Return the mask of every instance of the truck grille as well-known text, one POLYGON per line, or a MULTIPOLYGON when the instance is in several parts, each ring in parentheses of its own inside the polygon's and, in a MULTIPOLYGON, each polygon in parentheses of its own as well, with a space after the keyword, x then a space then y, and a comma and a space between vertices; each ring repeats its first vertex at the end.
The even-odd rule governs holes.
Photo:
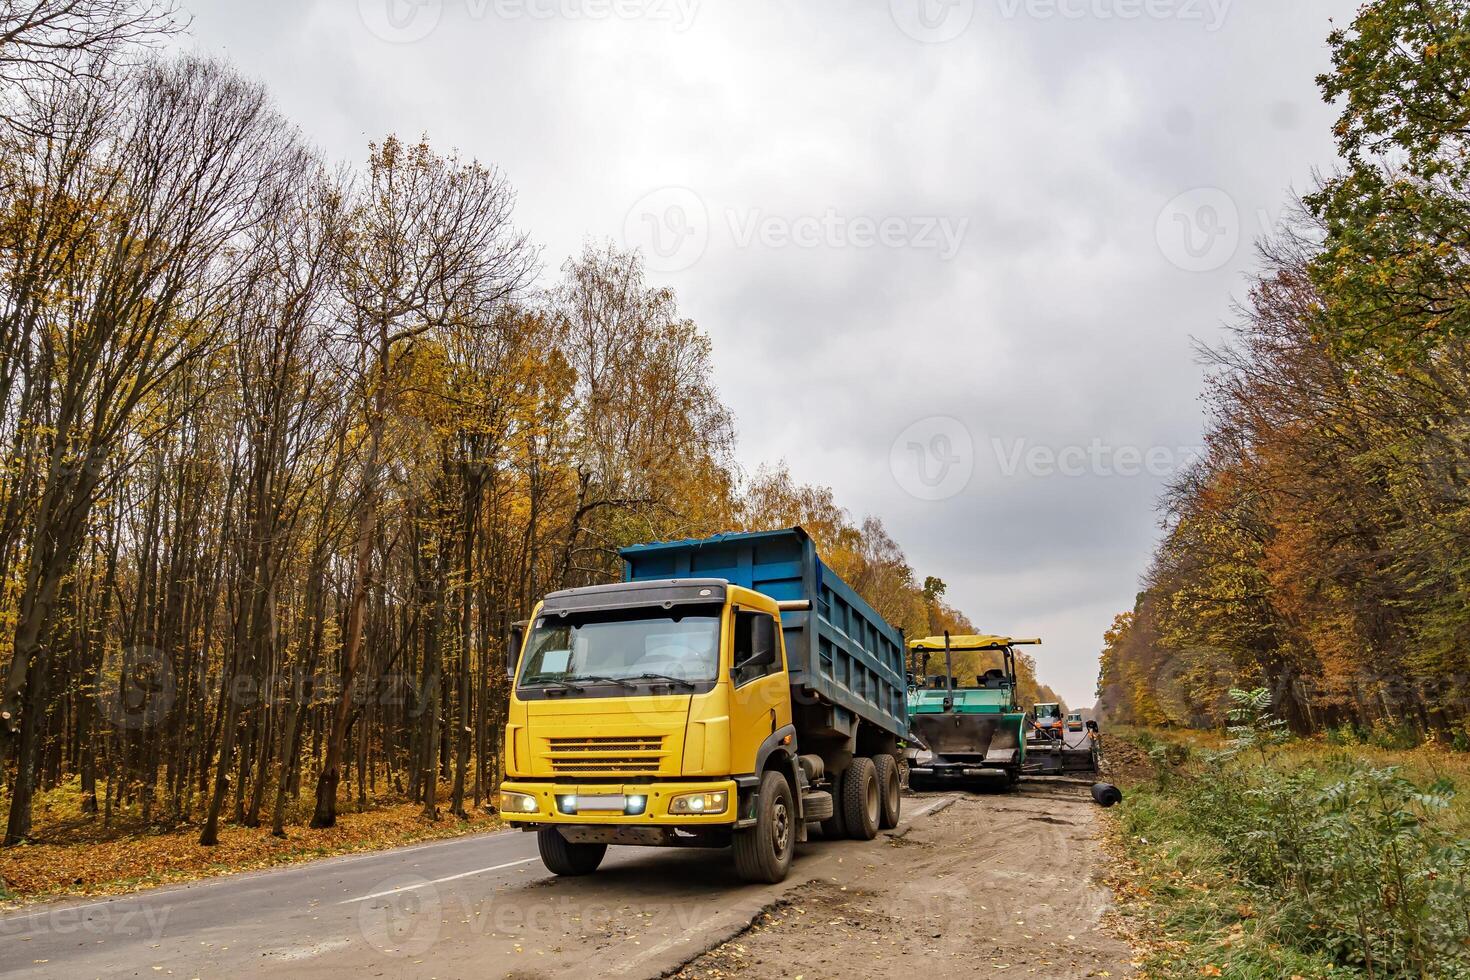
POLYGON ((582 775, 612 774, 619 775, 656 774, 662 767, 664 738, 660 736, 594 736, 590 737, 556 737, 547 739, 552 769, 556 774, 582 775))

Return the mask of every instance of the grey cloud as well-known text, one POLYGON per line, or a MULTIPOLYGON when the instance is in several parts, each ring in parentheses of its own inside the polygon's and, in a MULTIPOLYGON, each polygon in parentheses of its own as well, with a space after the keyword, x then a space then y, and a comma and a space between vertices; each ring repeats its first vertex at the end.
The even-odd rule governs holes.
POLYGON ((975 0, 968 25, 952 40, 923 44, 902 30, 885 3, 792 4, 703 0, 682 25, 652 16, 501 16, 486 4, 444 0, 437 25, 420 41, 394 44, 374 34, 359 10, 400 0, 187 0, 196 15, 193 45, 227 54, 271 86, 282 106, 328 154, 361 160, 368 140, 396 130, 499 163, 521 192, 517 219, 544 243, 550 271, 587 236, 621 238, 633 203, 659 187, 691 188, 716 217, 700 260, 660 277, 716 342, 719 386, 739 417, 745 465, 786 458, 799 478, 829 484, 853 511, 880 514, 922 572, 947 579, 953 599, 984 628, 1043 633, 1042 672, 1073 703, 1091 701, 1100 639, 1114 613, 1130 606, 1157 530, 1154 503, 1163 479, 1004 475, 993 457, 991 438, 1041 445, 1187 446, 1199 439, 1201 374, 1190 338, 1217 339, 1251 264, 1250 242, 1315 168, 1332 165, 1331 110, 1319 103, 1313 77, 1325 67, 1328 17, 1350 18, 1354 0, 1234 0, 1216 31, 1178 17, 1066 18, 1023 0, 975 0), (938 216, 967 224, 956 254, 946 262, 935 251, 823 241, 811 247, 740 246, 720 223, 728 209, 795 220, 833 210, 847 219, 938 216), (973 432, 978 459, 968 489, 946 501, 918 501, 897 484, 888 466, 891 443, 911 422, 932 415, 954 416, 973 432), (1169 201, 1196 188, 1220 188, 1240 213, 1240 244, 1228 261, 1203 273, 1182 270, 1160 249, 1155 226, 1169 201))

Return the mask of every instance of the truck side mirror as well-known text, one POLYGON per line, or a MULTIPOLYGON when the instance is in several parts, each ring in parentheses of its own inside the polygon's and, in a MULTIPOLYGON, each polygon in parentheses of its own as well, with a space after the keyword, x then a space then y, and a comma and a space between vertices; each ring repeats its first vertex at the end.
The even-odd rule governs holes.
POLYGON ((517 670, 521 651, 525 636, 526 623, 515 623, 510 626, 505 653, 505 664, 507 676, 513 680, 517 670))

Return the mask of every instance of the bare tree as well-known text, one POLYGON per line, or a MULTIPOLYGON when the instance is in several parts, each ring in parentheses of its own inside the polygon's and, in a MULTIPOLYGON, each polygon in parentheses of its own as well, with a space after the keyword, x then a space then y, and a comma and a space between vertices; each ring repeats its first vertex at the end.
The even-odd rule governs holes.
MULTIPOLYGON (((342 412, 322 370, 330 364, 328 327, 331 295, 337 281, 343 241, 343 189, 304 148, 297 148, 285 172, 297 178, 281 181, 274 199, 261 202, 266 218, 248 237, 251 288, 242 292, 227 322, 241 436, 235 452, 243 471, 240 515, 234 527, 233 559, 237 563, 234 618, 224 680, 228 688, 238 676, 247 678, 254 689, 268 688, 268 678, 281 667, 279 591, 281 577, 308 509, 307 492, 318 490, 333 468, 331 435, 342 412)), ((240 697, 230 697, 225 705, 220 752, 200 843, 217 844, 219 816, 230 784, 229 773, 239 731, 240 697)), ((242 807, 247 824, 256 824, 269 772, 265 750, 271 728, 258 724, 252 752, 258 774, 250 801, 242 807)), ((299 741, 301 711, 293 710, 285 741, 289 749, 299 741)), ((256 710, 270 710, 269 699, 256 710)))
POLYGON ((372 572, 390 416, 406 380, 399 375, 403 360, 423 338, 460 321, 487 321, 495 307, 527 283, 535 269, 536 253, 509 222, 515 195, 498 170, 436 155, 424 144, 409 146, 391 137, 373 150, 368 177, 354 214, 352 236, 345 263, 344 294, 347 309, 344 330, 357 350, 357 396, 364 416, 352 586, 340 672, 341 687, 319 779, 312 827, 334 826, 343 752, 353 712, 352 697, 364 641, 365 616, 372 585, 372 572))
MULTIPOLYGON (((37 715, 45 704, 45 657, 58 591, 72 564, 110 461, 149 441, 149 427, 170 424, 162 412, 151 412, 140 429, 136 424, 174 373, 217 346, 217 313, 239 287, 239 254, 228 247, 259 219, 258 203, 284 163, 282 133, 289 133, 262 90, 216 62, 189 58, 151 64, 130 76, 124 101, 95 97, 92 82, 62 97, 84 101, 92 123, 61 142, 43 139, 39 159, 75 158, 74 193, 64 196, 70 219, 57 233, 67 260, 51 267, 41 287, 67 299, 40 310, 30 355, 49 388, 43 429, 29 434, 22 451, 36 471, 37 501, 28 519, 32 547, 24 560, 12 658, 0 692, 0 724, 20 755, 5 841, 13 844, 29 835, 37 715)), ((33 240, 42 223, 39 217, 7 245, 19 254, 51 244, 33 240)))
POLYGON ((184 28, 186 23, 175 0, 0 0, 0 119, 32 129, 37 125, 32 99, 44 88, 98 78, 125 59, 128 52, 139 52, 184 28))

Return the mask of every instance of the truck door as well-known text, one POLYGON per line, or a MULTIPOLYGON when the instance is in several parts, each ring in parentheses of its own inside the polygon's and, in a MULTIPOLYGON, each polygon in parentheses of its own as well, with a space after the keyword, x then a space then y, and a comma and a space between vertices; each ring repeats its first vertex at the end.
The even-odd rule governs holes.
POLYGON ((761 746, 773 733, 791 724, 790 694, 780 627, 775 617, 766 612, 735 607, 732 611, 733 618, 731 672, 731 768, 734 773, 754 772, 756 757, 761 746))

